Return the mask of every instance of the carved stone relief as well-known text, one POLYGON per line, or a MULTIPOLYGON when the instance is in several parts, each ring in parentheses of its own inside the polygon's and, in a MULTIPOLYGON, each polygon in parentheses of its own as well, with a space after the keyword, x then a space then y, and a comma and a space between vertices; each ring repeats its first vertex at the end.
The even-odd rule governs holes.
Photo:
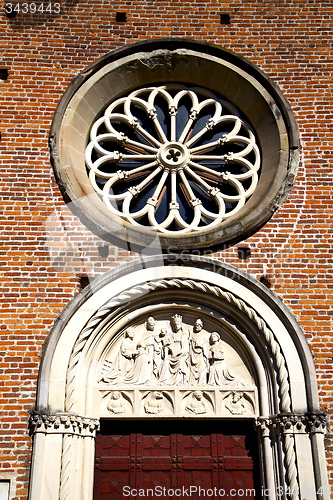
POLYGON ((111 414, 129 414, 133 413, 133 397, 130 392, 125 393, 120 391, 110 391, 112 392, 107 391, 103 396, 108 398, 107 409, 111 414))
POLYGON ((152 316, 148 317, 145 322, 133 326, 122 333, 116 340, 111 343, 101 367, 97 386, 102 396, 102 416, 117 416, 134 417, 139 415, 147 417, 157 415, 166 416, 200 417, 227 416, 240 417, 256 415, 257 409, 254 380, 244 362, 232 346, 222 339, 219 332, 205 328, 204 321, 200 318, 185 321, 180 314, 172 314, 156 319, 152 316))
POLYGON ((253 414, 255 409, 254 394, 247 392, 233 390, 227 393, 223 397, 223 403, 225 408, 233 415, 244 415, 253 414))
POLYGON ((183 409, 191 415, 196 416, 200 415, 211 416, 214 412, 215 405, 214 403, 215 397, 214 393, 205 391, 196 390, 185 395, 183 399, 183 409))
POLYGON ((154 391, 149 391, 142 394, 140 405, 140 414, 151 415, 172 416, 174 413, 174 395, 160 390, 156 390, 154 391))

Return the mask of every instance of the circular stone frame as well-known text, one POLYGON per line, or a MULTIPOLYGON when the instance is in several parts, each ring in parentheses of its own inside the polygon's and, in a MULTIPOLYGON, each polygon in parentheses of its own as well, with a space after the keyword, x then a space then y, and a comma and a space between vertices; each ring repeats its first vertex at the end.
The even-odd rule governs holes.
POLYGON ((179 39, 160 39, 136 43, 114 51, 96 61, 74 79, 61 99, 51 124, 50 141, 51 160, 59 187, 68 206, 91 231, 107 241, 138 251, 147 248, 177 251, 185 249, 222 249, 247 238, 257 231, 267 222, 288 196, 294 181, 299 158, 299 137, 298 128, 290 106, 276 85, 269 80, 260 70, 247 60, 227 50, 201 42, 179 39), (242 209, 216 227, 184 235, 168 235, 140 226, 134 226, 113 214, 102 201, 90 183, 85 164, 85 151, 92 125, 110 103, 138 87, 171 82, 204 87, 219 94, 236 106, 251 124, 257 135, 262 158, 260 179, 254 192, 242 209))

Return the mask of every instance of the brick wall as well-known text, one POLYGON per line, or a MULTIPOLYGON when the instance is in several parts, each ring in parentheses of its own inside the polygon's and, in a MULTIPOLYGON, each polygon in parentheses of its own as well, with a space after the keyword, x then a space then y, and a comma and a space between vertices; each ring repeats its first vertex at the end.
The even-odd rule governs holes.
MULTIPOLYGON (((332 169, 333 141, 332 122, 333 34, 333 2, 321 0, 232 0, 225 2, 205 0, 90 1, 59 2, 60 12, 25 14, 21 10, 14 18, 5 17, 3 4, 0 19, 2 54, 1 69, 9 71, 7 79, 0 79, 1 120, 0 129, 1 194, 3 214, 1 218, 0 399, 1 420, 0 437, 0 472, 14 472, 15 499, 24 500, 27 494, 31 444, 27 431, 28 412, 34 405, 38 369, 43 347, 56 316, 83 285, 85 276, 91 279, 137 255, 106 243, 86 230, 65 206, 51 171, 47 144, 50 125, 55 108, 69 83, 82 69, 102 55, 122 45, 150 38, 173 36, 197 39, 221 45, 249 59, 277 84, 291 104, 300 128, 302 152, 297 179, 289 198, 266 226, 254 236, 230 249, 212 256, 234 265, 268 284, 291 310, 304 330, 313 354, 317 370, 321 406, 333 412, 332 269, 333 228, 332 223, 332 169), (245 259, 239 258, 237 247, 250 248, 251 256, 245 259), (116 12, 127 12, 127 22, 116 22, 116 12), (221 14, 230 14, 230 24, 221 24, 221 14)), ((330 478, 333 487, 333 446, 328 439, 327 452, 330 478)), ((0 77, 6 78, 6 72, 0 71, 0 77)))

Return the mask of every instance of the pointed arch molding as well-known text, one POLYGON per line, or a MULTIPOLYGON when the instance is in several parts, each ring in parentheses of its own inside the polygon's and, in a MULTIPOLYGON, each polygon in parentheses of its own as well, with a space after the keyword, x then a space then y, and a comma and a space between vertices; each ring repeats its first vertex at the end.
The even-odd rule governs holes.
POLYGON ((96 280, 70 303, 56 321, 44 353, 39 374, 36 410, 31 414, 30 429, 34 438, 29 499, 92 500, 94 457, 94 441, 100 418, 111 418, 116 416, 106 409, 105 396, 117 389, 123 399, 124 405, 134 410, 119 412, 130 422, 131 418, 159 418, 160 408, 149 409, 149 391, 159 390, 166 401, 164 418, 178 418, 194 416, 198 418, 251 418, 258 432, 262 467, 262 487, 266 489, 266 497, 273 500, 280 498, 279 493, 289 487, 292 499, 329 499, 326 475, 324 440, 326 418, 319 408, 313 359, 302 331, 283 303, 257 281, 235 268, 206 258, 186 255, 165 255, 142 258, 126 264, 96 280), (174 382, 172 387, 157 377, 154 383, 150 380, 136 387, 123 387, 127 377, 118 380, 115 376, 103 377, 105 366, 112 365, 110 352, 116 352, 127 331, 132 328, 141 332, 149 316, 154 316, 159 327, 167 324, 172 315, 181 316, 189 332, 196 319, 200 317, 208 332, 216 331, 234 355, 248 380, 235 389, 235 378, 230 378, 227 387, 211 381, 209 373, 203 387, 199 387, 204 404, 202 412, 189 410, 194 393, 193 382, 174 382), (228 410, 227 397, 233 390, 245 396, 241 411, 228 410), (139 395, 146 403, 137 403, 139 395), (39 460, 41 453, 45 460, 39 460))

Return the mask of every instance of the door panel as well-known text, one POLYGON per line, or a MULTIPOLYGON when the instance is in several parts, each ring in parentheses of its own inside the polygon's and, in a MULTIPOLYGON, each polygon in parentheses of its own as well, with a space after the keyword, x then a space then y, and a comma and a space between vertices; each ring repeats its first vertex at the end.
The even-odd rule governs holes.
POLYGON ((160 420, 138 421, 101 422, 101 430, 96 437, 96 453, 94 495, 94 500, 120 500, 143 497, 150 498, 189 498, 188 492, 193 500, 202 499, 204 495, 200 493, 199 488, 206 490, 224 490, 225 494, 214 494, 213 498, 226 499, 231 490, 233 500, 243 500, 247 491, 246 499, 259 499, 260 486, 258 479, 258 469, 256 437, 251 422, 199 421, 166 421, 160 420), (180 488, 185 490, 184 494, 167 495, 167 489, 175 490, 180 488), (256 489, 256 495, 247 494, 251 489, 256 489))

